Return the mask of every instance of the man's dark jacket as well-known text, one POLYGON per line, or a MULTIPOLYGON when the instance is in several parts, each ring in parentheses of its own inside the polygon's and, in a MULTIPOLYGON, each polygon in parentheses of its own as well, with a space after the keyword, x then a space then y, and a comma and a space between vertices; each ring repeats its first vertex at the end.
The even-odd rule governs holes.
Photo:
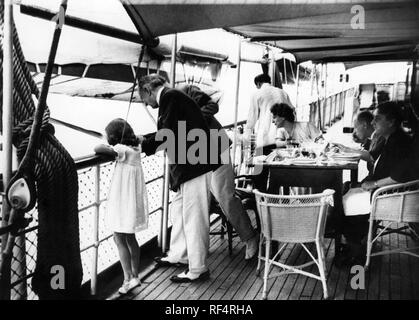
MULTIPOLYGON (((210 138, 209 130, 201 111, 195 101, 181 91, 176 89, 164 88, 160 96, 157 129, 170 129, 174 134, 175 138, 174 155, 168 152, 170 163, 170 187, 173 191, 177 191, 182 183, 186 182, 210 171, 217 169, 220 165, 220 153, 214 143, 210 138), (204 131, 206 136, 206 159, 205 163, 191 164, 187 156, 187 150, 199 140, 197 136, 191 141, 186 141, 186 154, 184 154, 185 150, 179 150, 179 134, 182 138, 182 133, 178 129, 178 125, 179 121, 185 121, 186 125, 186 138, 192 129, 200 129, 204 131), (216 158, 217 163, 211 165, 210 150, 217 152, 216 158), (186 159, 186 163, 182 164, 179 163, 179 153, 182 153, 186 159)), ((142 150, 148 155, 154 154, 158 148, 164 141, 156 141, 156 135, 152 135, 142 142, 142 150)), ((196 153, 197 157, 200 153, 196 153)))

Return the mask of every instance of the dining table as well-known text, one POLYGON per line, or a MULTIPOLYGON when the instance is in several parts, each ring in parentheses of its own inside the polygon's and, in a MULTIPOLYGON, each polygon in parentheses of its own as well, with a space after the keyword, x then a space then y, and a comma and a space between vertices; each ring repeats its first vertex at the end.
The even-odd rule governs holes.
POLYGON ((350 170, 351 185, 353 186, 357 183, 359 159, 342 160, 314 161, 297 161, 294 159, 285 159, 281 161, 255 161, 249 166, 253 166, 253 172, 258 172, 253 179, 255 188, 262 192, 273 194, 288 194, 291 187, 301 187, 310 188, 310 193, 320 193, 327 189, 331 189, 335 190, 334 197, 334 206, 327 218, 325 237, 334 238, 335 242, 335 256, 339 255, 341 251, 342 234, 344 217, 343 202, 343 170, 350 170))

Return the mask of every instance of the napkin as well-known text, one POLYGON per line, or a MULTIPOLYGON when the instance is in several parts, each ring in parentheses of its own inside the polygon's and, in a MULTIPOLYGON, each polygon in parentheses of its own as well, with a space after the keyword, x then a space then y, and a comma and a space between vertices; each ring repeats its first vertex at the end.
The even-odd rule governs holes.
POLYGON ((370 200, 370 192, 366 191, 361 188, 351 188, 343 197, 343 204, 345 216, 365 215, 370 213, 370 207, 371 209, 370 200))

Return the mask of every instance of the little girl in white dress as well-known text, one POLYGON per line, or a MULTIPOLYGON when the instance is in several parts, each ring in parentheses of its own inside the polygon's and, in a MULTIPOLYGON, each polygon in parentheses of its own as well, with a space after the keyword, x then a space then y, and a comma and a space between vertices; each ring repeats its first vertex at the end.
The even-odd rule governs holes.
POLYGON ((106 221, 106 226, 114 232, 114 239, 117 246, 124 275, 124 282, 118 292, 124 294, 141 283, 138 275, 140 251, 135 235, 135 233, 148 227, 148 209, 147 192, 141 162, 141 148, 139 139, 136 137, 132 128, 125 120, 119 118, 110 122, 105 129, 109 145, 100 145, 95 148, 95 153, 102 154, 111 155, 115 157, 116 162, 107 200, 106 221))

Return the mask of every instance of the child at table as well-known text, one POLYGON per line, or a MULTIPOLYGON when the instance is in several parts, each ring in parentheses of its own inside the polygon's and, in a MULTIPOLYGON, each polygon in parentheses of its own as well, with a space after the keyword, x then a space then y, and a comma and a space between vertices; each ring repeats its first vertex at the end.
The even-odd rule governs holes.
POLYGON ((139 272, 139 266, 140 250, 135 236, 135 232, 145 229, 148 223, 148 205, 146 188, 141 163, 141 148, 139 139, 136 136, 132 128, 125 120, 119 118, 110 122, 105 129, 106 134, 109 145, 102 144, 95 147, 95 152, 99 154, 104 154, 114 156, 116 161, 115 167, 110 187, 107 201, 106 224, 113 231, 114 239, 117 247, 124 276, 124 281, 122 285, 119 289, 119 293, 124 294, 136 286, 140 285, 139 272))

